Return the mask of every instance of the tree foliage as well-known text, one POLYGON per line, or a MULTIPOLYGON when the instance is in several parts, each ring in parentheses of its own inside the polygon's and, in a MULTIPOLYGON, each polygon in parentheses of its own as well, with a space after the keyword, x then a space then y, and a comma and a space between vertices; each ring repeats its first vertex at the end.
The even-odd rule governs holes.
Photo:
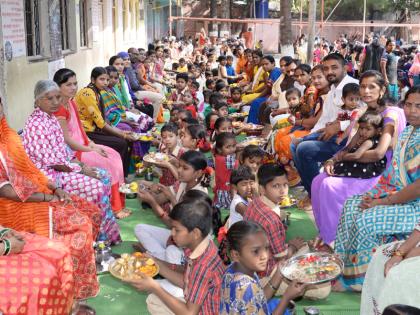
MULTIPOLYGON (((397 20, 403 11, 412 13, 420 12, 420 0, 367 0, 367 19, 381 19, 386 14, 395 14, 395 20, 397 20)), ((363 8, 364 0, 342 0, 332 15, 330 20, 361 20, 363 17, 363 8)), ((326 18, 337 4, 339 0, 324 0, 324 18, 326 18)), ((300 6, 301 0, 293 0, 292 10, 294 14, 300 13, 300 6)), ((303 0, 303 11, 305 16, 307 15, 308 7, 308 0, 303 0)), ((320 19, 321 15, 321 0, 318 0, 317 12, 317 19, 320 19)))

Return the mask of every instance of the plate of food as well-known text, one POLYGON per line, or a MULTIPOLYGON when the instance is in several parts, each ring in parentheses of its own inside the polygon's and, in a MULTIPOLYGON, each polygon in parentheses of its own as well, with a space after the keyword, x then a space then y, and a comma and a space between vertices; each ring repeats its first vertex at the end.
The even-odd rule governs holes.
POLYGON ((237 112, 229 114, 230 117, 233 118, 243 118, 248 116, 248 113, 244 112, 237 112))
POLYGON ((153 152, 151 152, 149 153, 143 157, 143 161, 147 162, 152 164, 161 162, 165 161, 169 161, 169 155, 166 155, 168 154, 157 152, 159 153, 153 152))
POLYGON ((258 137, 248 137, 243 141, 241 142, 237 145, 241 148, 243 148, 249 145, 256 145, 261 147, 265 145, 267 142, 266 140, 258 137))
POLYGON ((238 129, 239 129, 243 128, 244 124, 243 122, 239 121, 233 121, 232 124, 233 128, 238 129))
POLYGON ((121 258, 116 259, 109 267, 109 271, 113 276, 122 280, 132 280, 141 279, 143 275, 154 277, 159 273, 159 267, 153 259, 146 256, 139 252, 134 252, 136 253, 130 254, 126 253, 121 255, 121 258))
POLYGON ((292 281, 295 280, 302 283, 309 284, 318 284, 331 281, 341 275, 344 265, 341 259, 335 255, 321 252, 313 252, 315 253, 310 253, 293 257, 287 260, 280 270, 284 277, 292 281))
POLYGON ((288 196, 284 198, 283 199, 280 203, 280 206, 283 208, 288 208, 296 206, 297 202, 297 200, 296 199, 289 196, 288 196))
POLYGON ((138 185, 137 182, 133 182, 129 184, 124 184, 120 185, 119 190, 121 193, 126 194, 133 194, 137 193, 138 189, 138 185))

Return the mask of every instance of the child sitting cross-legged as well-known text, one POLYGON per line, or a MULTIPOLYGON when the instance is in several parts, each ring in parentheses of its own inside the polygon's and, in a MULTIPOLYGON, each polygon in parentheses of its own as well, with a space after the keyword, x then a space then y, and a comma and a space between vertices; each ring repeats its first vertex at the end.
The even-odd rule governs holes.
POLYGON ((161 287, 153 278, 146 276, 138 280, 128 281, 131 285, 141 291, 151 292, 146 301, 148 310, 152 315, 175 314, 218 314, 220 301, 220 290, 223 273, 225 268, 217 253, 217 248, 213 242, 208 236, 212 226, 212 208, 204 202, 186 200, 176 205, 169 215, 171 228, 171 234, 176 245, 184 249, 185 265, 173 265, 157 259, 155 260, 159 266, 159 274, 175 285, 184 289, 183 301, 173 296, 161 287))
MULTIPOLYGON (((183 257, 183 249, 176 245, 171 235, 171 224, 169 217, 162 221, 167 226, 164 228, 147 224, 137 224, 134 231, 139 242, 133 245, 134 249, 141 252, 146 252, 156 258, 163 261, 176 265, 181 265, 183 257)), ((181 201, 185 201, 187 200, 206 203, 212 208, 212 201, 206 192, 199 190, 193 189, 186 192, 183 196, 181 201)), ((174 296, 178 297, 182 297, 183 293, 181 288, 174 285, 165 279, 158 280, 159 284, 167 291, 174 296)))
POLYGON ((157 216, 164 221, 167 220, 167 212, 162 208, 169 203, 169 208, 179 202, 186 191, 193 189, 200 190, 207 193, 210 182, 211 172, 207 166, 207 160, 203 153, 190 150, 182 154, 179 159, 178 172, 178 179, 172 186, 168 187, 161 184, 155 184, 145 181, 139 181, 139 185, 138 198, 142 201, 148 203, 157 216))
POLYGON ((277 270, 270 281, 264 287, 261 283, 257 273, 262 272, 266 269, 270 254, 269 245, 269 241, 263 228, 254 222, 240 221, 231 226, 227 234, 227 239, 232 263, 227 269, 223 277, 219 315, 233 314, 244 315, 250 314, 283 315, 288 315, 292 314, 288 309, 288 305, 291 300, 302 295, 305 290, 305 285, 292 282, 287 288, 281 301, 272 297, 276 294, 276 287, 279 287, 282 280, 282 274, 277 270))

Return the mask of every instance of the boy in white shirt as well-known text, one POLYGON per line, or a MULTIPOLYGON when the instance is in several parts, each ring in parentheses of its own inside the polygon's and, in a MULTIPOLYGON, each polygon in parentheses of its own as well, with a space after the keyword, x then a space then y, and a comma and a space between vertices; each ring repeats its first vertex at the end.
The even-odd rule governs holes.
POLYGON ((253 187, 255 187, 255 176, 249 167, 243 165, 232 171, 230 181, 231 187, 233 187, 235 194, 230 205, 230 212, 228 228, 237 222, 243 220, 243 215, 248 207, 248 203, 251 201, 253 193, 253 187))

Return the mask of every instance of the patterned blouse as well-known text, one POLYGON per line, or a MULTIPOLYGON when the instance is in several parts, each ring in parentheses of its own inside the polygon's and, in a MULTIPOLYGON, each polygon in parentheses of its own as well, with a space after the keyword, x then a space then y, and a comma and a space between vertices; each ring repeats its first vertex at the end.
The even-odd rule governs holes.
POLYGON ((98 97, 95 92, 92 88, 86 87, 78 92, 75 98, 79 114, 83 127, 86 132, 93 132, 97 128, 102 129, 106 123, 99 107, 100 106, 98 97))
POLYGON ((234 314, 245 315, 255 315, 270 314, 266 297, 265 297, 264 292, 259 279, 256 274, 252 277, 234 270, 234 264, 231 264, 227 269, 223 277, 220 307, 220 315, 234 314))

